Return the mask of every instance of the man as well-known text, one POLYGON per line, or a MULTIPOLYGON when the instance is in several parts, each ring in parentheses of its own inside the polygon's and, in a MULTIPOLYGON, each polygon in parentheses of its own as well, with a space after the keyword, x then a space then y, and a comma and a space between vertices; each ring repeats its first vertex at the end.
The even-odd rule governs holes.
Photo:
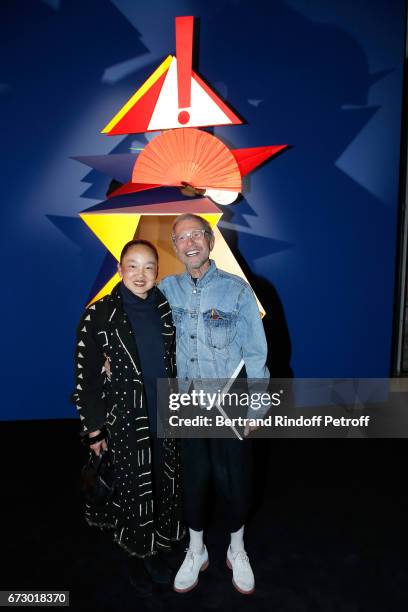
MULTIPOLYGON (((164 278, 159 287, 170 303, 177 332, 177 360, 178 378, 186 380, 227 379, 237 375, 243 360, 248 378, 268 379, 269 373, 266 365, 267 345, 259 310, 251 288, 243 279, 219 269, 209 257, 214 245, 214 235, 208 222, 196 215, 187 213, 178 217, 173 225, 173 245, 178 258, 185 266, 185 273, 164 278)), ((254 591, 255 580, 243 542, 244 526, 251 500, 251 454, 248 440, 212 439, 184 439, 182 446, 182 464, 184 487, 184 511, 190 539, 186 556, 175 578, 174 589, 182 594, 197 586, 199 572, 208 567, 208 553, 203 540, 209 481, 213 480, 218 494, 224 503, 231 539, 227 554, 227 564, 233 571, 233 584, 240 593, 249 594, 254 591)))

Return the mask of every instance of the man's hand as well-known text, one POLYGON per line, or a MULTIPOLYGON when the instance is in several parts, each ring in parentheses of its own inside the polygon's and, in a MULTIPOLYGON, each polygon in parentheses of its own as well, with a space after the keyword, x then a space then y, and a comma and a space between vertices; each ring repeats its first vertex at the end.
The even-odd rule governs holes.
MULTIPOLYGON (((101 450, 107 450, 107 445, 106 440, 100 440, 99 442, 95 442, 95 444, 90 444, 90 448, 98 457, 100 454, 101 450)), ((90 439, 97 436, 97 435, 101 433, 100 429, 95 431, 88 434, 90 439)))
POLYGON ((258 426, 254 425, 250 425, 246 424, 245 426, 244 433, 244 437, 248 437, 250 434, 252 432, 258 429, 258 426))

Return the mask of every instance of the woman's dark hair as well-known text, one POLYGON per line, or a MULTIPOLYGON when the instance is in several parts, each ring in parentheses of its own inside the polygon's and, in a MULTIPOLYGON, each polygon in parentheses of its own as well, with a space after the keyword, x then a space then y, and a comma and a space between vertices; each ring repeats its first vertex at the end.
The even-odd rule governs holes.
POLYGON ((159 260, 158 252, 155 246, 150 242, 146 240, 140 239, 134 239, 125 244, 121 252, 120 259, 120 263, 122 263, 122 261, 128 250, 135 246, 139 246, 140 245, 145 246, 151 249, 155 256, 157 262, 158 264, 159 260))

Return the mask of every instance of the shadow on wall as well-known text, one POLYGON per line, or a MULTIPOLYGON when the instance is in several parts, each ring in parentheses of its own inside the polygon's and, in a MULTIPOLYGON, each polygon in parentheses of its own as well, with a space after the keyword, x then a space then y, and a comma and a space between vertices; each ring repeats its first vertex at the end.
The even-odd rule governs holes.
MULTIPOLYGON (((291 378, 293 374, 290 364, 291 354, 291 342, 283 305, 276 289, 268 279, 256 275, 240 252, 238 246, 238 232, 230 229, 220 228, 222 234, 230 248, 266 312, 263 320, 268 346, 268 358, 267 365, 273 378, 291 378)), ((224 214, 221 220, 228 221, 229 211, 224 208, 224 214)))
MULTIPOLYGON (((234 45, 226 45, 223 37, 207 37, 208 20, 202 22, 201 55, 205 64, 212 66, 212 81, 227 81, 226 90, 228 99, 250 125, 216 130, 239 147, 290 142, 294 148, 250 177, 246 201, 231 207, 230 223, 262 229, 260 240, 271 238, 270 257, 258 244, 258 235, 240 235, 241 265, 264 276, 263 290, 272 301, 274 279, 273 240, 281 241, 285 252, 279 259, 278 285, 286 291, 284 309, 288 318, 293 345, 292 365, 297 376, 380 376, 388 373, 392 311, 396 202, 392 178, 398 176, 398 165, 393 150, 380 169, 388 186, 389 201, 380 201, 372 188, 373 173, 367 173, 360 184, 335 165, 346 149, 359 140, 362 131, 377 112, 379 107, 367 106, 370 87, 385 74, 372 75, 361 42, 335 25, 313 22, 278 1, 262 4, 262 11, 248 11, 243 4, 222 3, 212 18, 211 31, 215 30, 214 20, 227 22, 230 30, 240 33, 234 45), (382 300, 369 299, 375 293, 381 278, 382 300)), ((376 164, 374 147, 353 147, 348 151, 347 163, 355 169, 376 164)), ((396 152, 398 148, 398 130, 377 115, 370 128, 379 137, 388 126, 395 135, 396 152)), ((360 10, 356 6, 356 20, 360 10)))

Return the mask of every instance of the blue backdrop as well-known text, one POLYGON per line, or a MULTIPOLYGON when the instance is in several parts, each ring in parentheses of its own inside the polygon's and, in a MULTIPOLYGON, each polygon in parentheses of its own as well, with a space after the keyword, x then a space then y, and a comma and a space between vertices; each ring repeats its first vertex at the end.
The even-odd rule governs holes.
POLYGON ((185 0, 137 2, 130 0, 16 0, 2 3, 0 26, 3 51, 0 81, 1 122, 3 307, 2 419, 67 417, 76 415, 68 400, 72 385, 74 330, 106 252, 77 214, 103 199, 109 179, 101 179, 68 156, 127 152, 130 146, 144 146, 145 136, 107 138, 98 132, 166 55, 174 51, 174 15, 190 14, 200 17, 199 71, 246 120, 248 125, 217 128, 214 132, 235 147, 290 143, 294 147, 250 175, 245 198, 226 212, 223 229, 237 254, 249 267, 269 309, 272 333, 277 320, 282 331, 270 339, 276 353, 291 348, 291 365, 296 376, 345 376, 387 377, 390 365, 397 220, 405 4, 403 0, 245 0, 185 0))

